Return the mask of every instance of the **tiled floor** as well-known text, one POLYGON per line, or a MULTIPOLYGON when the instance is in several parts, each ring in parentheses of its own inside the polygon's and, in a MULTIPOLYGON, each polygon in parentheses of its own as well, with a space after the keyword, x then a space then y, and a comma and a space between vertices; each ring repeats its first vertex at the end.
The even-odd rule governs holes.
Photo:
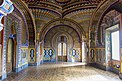
POLYGON ((60 63, 56 64, 44 64, 37 67, 33 66, 34 67, 29 67, 28 69, 24 70, 18 74, 12 73, 14 74, 12 74, 5 80, 3 81, 121 81, 118 76, 118 75, 115 74, 110 72, 105 71, 98 69, 88 66, 83 66, 82 64, 78 63, 73 63, 75 64, 69 63, 60 63))

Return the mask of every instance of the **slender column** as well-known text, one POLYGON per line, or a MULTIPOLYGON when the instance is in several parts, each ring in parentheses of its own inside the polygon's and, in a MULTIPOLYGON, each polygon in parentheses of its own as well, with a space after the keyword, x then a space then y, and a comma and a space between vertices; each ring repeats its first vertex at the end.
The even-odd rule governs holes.
POLYGON ((40 64, 44 63, 43 62, 43 55, 44 45, 44 41, 41 41, 39 44, 39 49, 40 47, 39 51, 40 57, 40 64))
POLYGON ((120 25, 120 71, 119 76, 122 80, 122 16, 121 14, 120 25))
POLYGON ((37 65, 39 65, 43 63, 43 41, 39 42, 38 40, 36 43, 36 61, 37 65))
POLYGON ((120 48, 120 71, 119 76, 122 80, 122 48, 120 48))
POLYGON ((82 42, 82 62, 85 63, 86 63, 86 53, 87 55, 86 50, 87 50, 86 46, 86 42, 82 42))
POLYGON ((82 48, 82 62, 86 64, 87 62, 88 56, 87 58, 87 53, 88 49, 86 44, 86 40, 87 38, 83 36, 82 39, 81 43, 82 45, 81 50, 82 48))
POLYGON ((0 77, 2 74, 2 56, 1 58, 2 54, 2 45, 0 43, 0 77))
POLYGON ((62 63, 63 61, 63 43, 61 43, 61 53, 62 57, 61 55, 62 59, 62 63))
POLYGON ((40 65, 40 48, 39 41, 37 41, 35 47, 36 45, 36 61, 37 65, 40 65))

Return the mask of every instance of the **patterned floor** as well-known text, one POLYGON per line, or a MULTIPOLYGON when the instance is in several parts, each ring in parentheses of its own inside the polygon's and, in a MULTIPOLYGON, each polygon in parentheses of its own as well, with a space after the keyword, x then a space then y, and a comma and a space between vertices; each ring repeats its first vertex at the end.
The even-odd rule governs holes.
POLYGON ((37 67, 36 66, 30 67, 27 69, 20 72, 19 74, 13 73, 5 80, 3 81, 121 81, 118 76, 118 75, 115 74, 110 72, 105 71, 98 69, 88 66, 84 66, 80 63, 73 63, 75 64, 69 63, 60 63, 56 64, 44 64, 37 67))

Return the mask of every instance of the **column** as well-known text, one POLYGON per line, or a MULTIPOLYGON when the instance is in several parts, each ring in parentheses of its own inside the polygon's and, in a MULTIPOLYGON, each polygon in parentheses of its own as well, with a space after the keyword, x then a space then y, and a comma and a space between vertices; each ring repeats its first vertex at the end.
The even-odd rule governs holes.
POLYGON ((82 42, 82 62, 85 63, 87 62, 87 57, 86 59, 87 52, 86 54, 87 47, 86 46, 86 42, 82 42))
POLYGON ((0 78, 2 75, 2 56, 1 58, 2 52, 2 45, 0 43, 0 78))
POLYGON ((40 64, 43 64, 43 54, 44 50, 43 52, 44 48, 44 41, 43 41, 39 42, 39 44, 40 48, 39 46, 40 50, 39 48, 40 59, 40 64))
POLYGON ((122 15, 121 13, 120 25, 120 71, 119 76, 122 80, 122 15))
POLYGON ((120 71, 119 76, 122 80, 122 46, 120 49, 120 71))
POLYGON ((37 65, 39 65, 43 63, 43 52, 44 48, 43 47, 44 41, 39 42, 38 40, 36 43, 36 61, 37 65))
POLYGON ((39 41, 37 41, 35 46, 36 50, 36 59, 35 57, 36 61, 36 64, 39 65, 40 65, 40 46, 39 41))

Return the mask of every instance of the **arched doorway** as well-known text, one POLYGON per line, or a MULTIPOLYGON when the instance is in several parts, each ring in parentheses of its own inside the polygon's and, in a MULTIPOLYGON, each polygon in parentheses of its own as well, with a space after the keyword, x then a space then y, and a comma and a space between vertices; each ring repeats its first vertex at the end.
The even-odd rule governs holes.
POLYGON ((81 62, 82 60, 82 51, 81 51, 82 49, 80 39, 78 33, 75 31, 76 30, 66 25, 58 25, 54 27, 49 30, 46 35, 44 41, 44 49, 43 62, 81 62), (74 53, 73 49, 74 51, 75 49, 75 55, 74 53), (50 54, 50 50, 52 50, 51 52, 50 54))
POLYGON ((7 40, 7 44, 6 55, 6 70, 7 74, 12 73, 10 72, 16 71, 16 53, 17 49, 16 51, 17 44, 16 39, 17 41, 17 36, 15 27, 15 23, 13 22, 11 25, 11 32, 10 32, 7 40))
POLYGON ((63 62, 67 62, 67 40, 65 36, 60 36, 58 39, 58 61, 61 62, 59 61, 63 62))
POLYGON ((9 73, 13 71, 14 71, 15 65, 15 55, 16 51, 15 46, 16 48, 14 40, 11 38, 9 38, 8 41, 7 51, 6 60, 6 72, 9 73))

